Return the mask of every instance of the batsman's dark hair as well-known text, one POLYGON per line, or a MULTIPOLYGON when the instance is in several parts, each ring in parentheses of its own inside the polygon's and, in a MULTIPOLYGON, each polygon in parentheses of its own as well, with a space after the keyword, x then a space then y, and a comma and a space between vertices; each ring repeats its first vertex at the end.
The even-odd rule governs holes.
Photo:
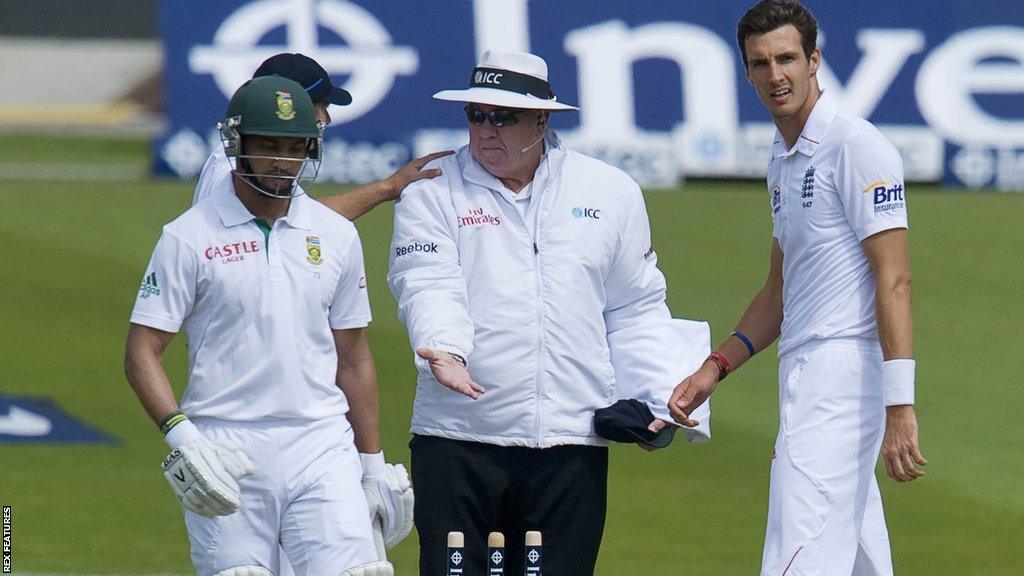
POLYGON ((747 66, 747 57, 745 51, 745 42, 748 37, 767 33, 786 25, 793 25, 801 35, 801 43, 806 57, 810 57, 817 44, 818 26, 812 14, 801 4, 795 0, 763 0, 746 12, 739 22, 737 28, 737 41, 745 70, 747 66))

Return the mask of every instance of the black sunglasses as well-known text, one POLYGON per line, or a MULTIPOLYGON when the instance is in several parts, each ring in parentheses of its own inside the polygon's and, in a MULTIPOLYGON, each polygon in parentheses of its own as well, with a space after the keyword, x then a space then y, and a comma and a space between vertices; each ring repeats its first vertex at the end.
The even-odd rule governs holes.
POLYGON ((485 120, 489 120, 492 125, 496 127, 510 126, 518 123, 518 119, 517 115, 527 110, 523 109, 496 109, 486 112, 475 106, 467 104, 465 108, 466 117, 470 123, 477 125, 482 124, 485 120))

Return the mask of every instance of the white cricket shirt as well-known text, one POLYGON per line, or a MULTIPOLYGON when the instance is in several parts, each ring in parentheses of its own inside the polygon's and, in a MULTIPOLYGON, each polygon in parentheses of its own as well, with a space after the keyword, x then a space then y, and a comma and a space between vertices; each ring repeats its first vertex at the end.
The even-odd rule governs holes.
POLYGON ((331 330, 364 327, 371 321, 360 240, 353 224, 305 195, 292 199, 287 215, 279 219, 267 233, 231 190, 216 189, 210 197, 165 226, 150 261, 130 321, 168 332, 184 330, 188 341, 189 381, 180 406, 191 417, 209 417, 240 422, 274 418, 320 419, 344 414, 349 409, 344 395, 336 385, 337 355, 331 330))
POLYGON ((877 338, 875 308, 875 278, 860 242, 869 236, 888 229, 908 227, 902 160, 894 146, 869 122, 840 110, 830 93, 824 92, 816 103, 796 144, 787 150, 781 134, 776 132, 767 179, 774 233, 783 252, 783 298, 784 316, 779 347, 780 356, 811 340, 846 337, 877 338))
MULTIPOLYGON (((548 131, 548 150, 534 176, 524 218, 517 198, 475 160, 467 146, 428 165, 442 169, 442 176, 411 183, 396 202, 388 281, 413 348, 435 348, 459 354, 468 360, 469 375, 487 390, 477 401, 442 387, 423 359, 416 360, 418 375, 411 427, 412 433, 505 446, 607 445, 593 430, 594 411, 627 397, 646 401, 655 416, 669 421, 667 402, 675 384, 698 368, 710 350, 706 324, 673 320, 665 301, 667 287, 652 245, 645 202, 639 186, 620 169, 560 146, 556 134, 548 131)), ((708 438, 710 427, 684 431, 689 439, 708 438)), ((710 413, 696 416, 705 424, 710 413)))

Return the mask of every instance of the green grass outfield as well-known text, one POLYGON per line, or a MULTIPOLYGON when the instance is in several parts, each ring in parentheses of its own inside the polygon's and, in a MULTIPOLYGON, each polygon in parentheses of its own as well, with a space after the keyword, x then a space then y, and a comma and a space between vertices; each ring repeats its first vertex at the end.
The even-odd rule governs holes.
MULTIPOLYGON (((13 506, 13 565, 15 573, 136 574, 189 573, 187 541, 177 504, 158 470, 166 448, 123 379, 122 356, 128 316, 160 226, 185 209, 192 195, 189 183, 0 182, 0 327, 0 389, 4 394, 49 396, 70 413, 123 439, 119 447, 0 446, 0 503, 13 506)), ((950 194, 935 188, 911 187, 912 251, 918 368, 918 406, 924 454, 930 459, 926 477, 911 485, 896 485, 880 474, 898 574, 906 575, 1024 575, 1024 489, 1024 433, 1021 383, 1024 370, 1021 287, 1024 276, 1024 195, 950 194)), ((678 443, 653 455, 628 446, 613 449, 607 526, 598 571, 602 575, 656 574, 723 576, 757 574, 766 512, 768 469, 777 424, 775 358, 768 350, 727 381, 715 397, 714 442, 696 447, 678 443)), ((652 191, 646 194, 660 266, 669 279, 669 304, 675 316, 710 320, 716 342, 727 332, 765 276, 770 232, 768 201, 760 186, 749 184, 693 184, 677 191, 652 191)), ((414 375, 406 336, 384 281, 392 208, 385 206, 360 221, 375 319, 369 333, 380 375, 385 448, 391 460, 409 461, 406 444, 414 375)), ((415 534, 391 553, 399 575, 416 574, 415 534)), ((167 351, 167 368, 180 393, 186 366, 183 338, 167 351)), ((320 193, 338 190, 320 185, 320 193)))

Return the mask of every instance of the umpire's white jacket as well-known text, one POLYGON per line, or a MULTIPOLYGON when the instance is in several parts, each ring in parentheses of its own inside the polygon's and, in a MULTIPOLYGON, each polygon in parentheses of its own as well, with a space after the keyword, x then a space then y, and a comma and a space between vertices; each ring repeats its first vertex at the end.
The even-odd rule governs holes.
MULTIPOLYGON (((617 331, 671 332, 672 319, 665 303, 666 282, 656 263, 643 196, 637 184, 623 172, 600 161, 560 147, 557 137, 549 130, 547 150, 536 173, 524 218, 498 180, 473 160, 467 146, 433 164, 444 172, 439 178, 411 183, 396 204, 388 283, 398 302, 398 314, 407 326, 413 348, 436 348, 466 357, 472 378, 487 390, 477 401, 448 389, 435 380, 426 362, 417 357, 418 378, 411 433, 510 446, 546 447, 565 444, 604 445, 593 432, 592 413, 622 397, 645 397, 656 415, 670 421, 665 405, 677 378, 640 392, 631 386, 626 396, 619 393, 609 342, 617 331)), ((698 366, 708 350, 706 324, 690 323, 694 350, 688 352, 698 366)), ((629 356, 623 363, 635 365, 639 357, 661 352, 625 346, 619 356, 629 356)), ((695 367, 692 359, 668 380, 695 367)), ((709 436, 705 418, 699 436, 709 436)), ((688 345, 676 339, 675 348, 688 345)))

